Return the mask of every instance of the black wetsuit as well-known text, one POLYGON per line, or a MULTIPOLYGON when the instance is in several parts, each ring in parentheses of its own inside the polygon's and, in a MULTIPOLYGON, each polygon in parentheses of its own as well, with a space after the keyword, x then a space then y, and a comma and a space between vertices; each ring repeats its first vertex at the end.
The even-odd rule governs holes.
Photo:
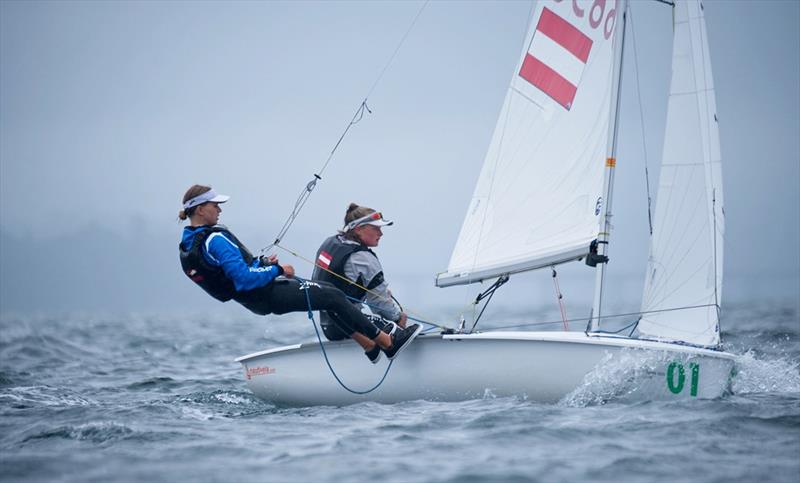
POLYGON ((251 255, 244 245, 223 226, 204 226, 200 227, 186 227, 179 248, 182 267, 186 275, 212 296, 222 301, 233 299, 254 313, 261 315, 306 311, 311 305, 311 309, 335 312, 339 330, 349 335, 358 331, 372 340, 380 334, 378 328, 347 299, 342 291, 327 282, 301 282, 295 279, 277 278, 277 269, 263 264, 251 255))

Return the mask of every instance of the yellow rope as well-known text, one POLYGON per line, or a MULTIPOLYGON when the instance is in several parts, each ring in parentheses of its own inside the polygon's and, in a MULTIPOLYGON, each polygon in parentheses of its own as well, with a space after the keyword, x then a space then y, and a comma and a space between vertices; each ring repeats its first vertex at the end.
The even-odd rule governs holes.
MULTIPOLYGON (((323 270, 332 275, 377 297, 386 300, 392 300, 392 299, 367 288, 350 279, 335 272, 289 249, 278 244, 273 245, 281 249, 298 258, 310 264, 323 270)), ((448 327, 431 322, 426 319, 424 323, 443 329, 449 329, 448 327)), ((423 319, 423 317, 413 312, 409 311, 405 314, 414 316, 417 319, 423 319)))

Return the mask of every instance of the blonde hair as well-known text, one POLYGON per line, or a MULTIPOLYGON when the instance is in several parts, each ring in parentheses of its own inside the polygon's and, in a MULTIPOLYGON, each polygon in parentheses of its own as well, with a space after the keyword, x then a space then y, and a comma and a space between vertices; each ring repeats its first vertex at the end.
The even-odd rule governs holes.
MULTIPOLYGON (((344 219, 344 225, 375 212, 375 210, 371 208, 359 205, 351 202, 347 209, 344 219)), ((342 232, 345 238, 358 242, 362 242, 355 232, 355 228, 354 228, 346 232, 342 232)))
MULTIPOLYGON (((206 192, 211 190, 211 186, 197 185, 197 184, 190 187, 186 192, 183 197, 182 203, 184 204, 188 201, 206 192)), ((182 209, 179 211, 178 218, 180 221, 184 221, 191 217, 197 206, 187 209, 182 209)))

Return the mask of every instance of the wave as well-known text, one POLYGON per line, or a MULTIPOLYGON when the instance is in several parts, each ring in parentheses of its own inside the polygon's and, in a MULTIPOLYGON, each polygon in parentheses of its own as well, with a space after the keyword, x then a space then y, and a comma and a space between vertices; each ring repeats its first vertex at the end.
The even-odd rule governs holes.
POLYGON ((800 393, 800 363, 787 357, 767 358, 760 358, 754 351, 750 350, 737 359, 735 368, 736 374, 733 380, 733 394, 761 393, 800 393))
POLYGON ((38 385, 36 386, 22 386, 3 388, 0 392, 0 403, 15 409, 23 409, 43 406, 52 408, 57 407, 89 406, 96 404, 96 402, 68 390, 44 385, 38 385))
POLYGON ((163 402, 183 416, 190 419, 205 420, 220 418, 235 418, 277 413, 279 409, 274 405, 256 398, 252 393, 242 391, 216 390, 211 392, 197 392, 175 397, 163 402))
POLYGON ((132 391, 159 389, 160 390, 166 390, 178 387, 182 385, 182 383, 170 377, 151 377, 143 380, 128 384, 125 388, 132 391))
POLYGON ((62 426, 52 429, 39 432, 29 436, 22 441, 24 443, 47 439, 56 438, 84 441, 88 441, 99 444, 104 443, 127 439, 137 436, 137 432, 125 425, 110 421, 101 421, 99 422, 90 422, 78 425, 70 425, 62 426))

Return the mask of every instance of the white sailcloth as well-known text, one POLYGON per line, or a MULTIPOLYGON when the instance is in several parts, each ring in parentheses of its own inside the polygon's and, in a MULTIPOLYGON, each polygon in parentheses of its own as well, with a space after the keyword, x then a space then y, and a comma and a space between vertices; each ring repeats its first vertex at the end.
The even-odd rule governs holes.
POLYGON ((437 275, 437 286, 469 283, 504 274, 533 269, 577 258, 587 253, 590 242, 597 237, 603 186, 603 174, 607 145, 614 58, 614 39, 617 21, 616 2, 608 2, 590 12, 589 6, 575 2, 543 1, 537 4, 521 56, 513 75, 482 170, 446 272, 437 275))
POLYGON ((644 315, 638 326, 640 334, 657 339, 680 341, 705 346, 719 345, 718 307, 721 301, 724 220, 720 149, 714 89, 702 5, 697 1, 676 2, 674 17, 673 64, 666 129, 649 261, 642 303, 642 312, 663 311, 644 315), (669 309, 696 307, 692 309, 673 311, 669 309))

